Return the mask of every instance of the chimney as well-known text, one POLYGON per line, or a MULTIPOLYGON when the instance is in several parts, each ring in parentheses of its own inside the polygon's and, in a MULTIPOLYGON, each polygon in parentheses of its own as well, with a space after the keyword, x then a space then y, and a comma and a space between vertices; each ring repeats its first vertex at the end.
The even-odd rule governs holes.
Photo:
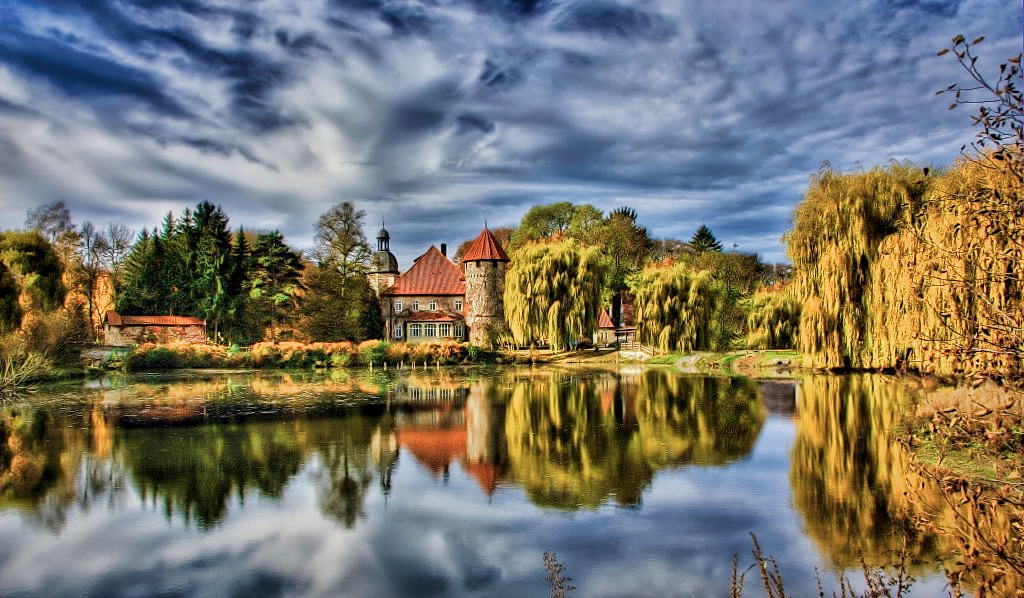
POLYGON ((446 243, 441 243, 440 246, 440 251, 446 258, 447 256, 447 247, 446 243))

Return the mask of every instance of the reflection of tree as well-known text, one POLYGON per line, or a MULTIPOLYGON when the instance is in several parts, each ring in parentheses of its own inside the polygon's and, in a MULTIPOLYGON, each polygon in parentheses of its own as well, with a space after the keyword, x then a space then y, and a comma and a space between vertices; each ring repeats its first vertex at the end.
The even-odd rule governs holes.
POLYGON ((321 508, 325 514, 351 528, 362 515, 362 507, 368 490, 375 477, 375 464, 379 467, 380 481, 385 492, 389 490, 390 470, 394 461, 388 456, 395 452, 389 449, 389 441, 380 439, 382 425, 380 417, 364 413, 350 413, 346 418, 303 422, 302 436, 305 447, 318 454, 321 468, 317 473, 321 508), (378 451, 372 450, 375 445, 378 451))
POLYGON ((22 510, 33 520, 47 529, 58 530, 65 524, 67 508, 74 504, 85 510, 89 509, 91 497, 104 494, 114 498, 119 487, 120 470, 111 463, 107 435, 109 428, 102 420, 96 421, 87 414, 62 415, 60 411, 43 406, 24 403, 0 408, 0 509, 13 508, 22 510))
POLYGON ((678 377, 661 370, 646 371, 638 388, 637 416, 640 430, 636 440, 645 459, 655 468, 675 463, 724 464, 746 455, 752 450, 765 416, 764 406, 757 399, 757 386, 747 378, 678 377))
POLYGON ((635 386, 616 376, 566 377, 554 373, 550 379, 537 378, 517 381, 509 402, 505 427, 512 474, 524 484, 531 499, 539 505, 563 508, 596 508, 613 495, 620 505, 636 505, 657 469, 687 463, 725 463, 750 452, 765 414, 751 382, 741 379, 683 378, 662 370, 649 370, 635 386))
POLYGON ((195 520, 203 529, 214 525, 225 515, 228 498, 235 491, 241 497, 250 485, 271 498, 279 496, 289 478, 296 473, 302 462, 302 454, 293 434, 287 434, 280 424, 257 422, 242 424, 210 425, 178 428, 172 433, 165 429, 142 428, 124 430, 120 435, 119 451, 143 497, 161 497, 168 517, 176 510, 181 511, 187 521, 195 520))
POLYGON ((0 414, 0 502, 5 505, 22 505, 33 504, 52 488, 58 476, 60 439, 58 431, 54 431, 49 413, 26 405, 4 407, 0 414))
POLYGON ((911 563, 932 555, 936 549, 934 536, 915 533, 907 511, 908 505, 905 499, 907 458, 892 435, 911 399, 904 383, 890 378, 863 375, 859 376, 821 376, 806 379, 801 386, 798 413, 798 435, 792 450, 790 477, 796 506, 803 514, 809 534, 837 568, 859 568, 861 555, 870 566, 882 566, 894 562, 894 554, 902 548, 906 536, 911 535, 907 547, 911 563))

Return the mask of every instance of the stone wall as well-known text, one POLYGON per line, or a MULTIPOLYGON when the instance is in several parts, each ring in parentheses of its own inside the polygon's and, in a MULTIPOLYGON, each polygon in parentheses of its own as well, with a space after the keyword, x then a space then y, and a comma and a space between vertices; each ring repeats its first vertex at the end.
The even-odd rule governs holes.
POLYGON ((146 326, 132 325, 117 326, 107 324, 104 329, 104 344, 108 346, 122 346, 137 345, 145 343, 163 343, 180 342, 196 344, 201 344, 207 342, 205 326, 199 325, 150 325, 146 326))

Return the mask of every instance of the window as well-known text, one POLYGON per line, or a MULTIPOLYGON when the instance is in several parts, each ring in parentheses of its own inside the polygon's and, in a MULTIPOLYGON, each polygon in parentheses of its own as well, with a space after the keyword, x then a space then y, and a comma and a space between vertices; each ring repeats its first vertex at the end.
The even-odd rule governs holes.
POLYGON ((436 311, 437 309, 437 304, 436 300, 431 300, 428 305, 428 309, 431 311, 436 311))
POLYGON ((396 312, 398 312, 402 311, 403 307, 403 301, 401 300, 396 300, 394 303, 394 308, 396 312))
POLYGON ((424 325, 424 337, 436 337, 436 325, 431 323, 424 325))
POLYGON ((412 311, 418 311, 419 309, 419 301, 417 300, 412 300, 411 303, 411 307, 412 311))
POLYGON ((438 324, 438 336, 444 338, 451 336, 451 325, 446 323, 438 324))
POLYGON ((409 338, 417 338, 421 336, 421 324, 409 324, 409 338))
POLYGON ((395 325, 394 334, 394 338, 397 339, 401 339, 402 337, 403 332, 403 328, 401 323, 395 325))
POLYGON ((463 300, 461 299, 455 299, 454 304, 454 309, 459 312, 463 311, 463 300))
POLYGON ((455 326, 455 337, 460 339, 463 338, 464 334, 464 329, 462 324, 460 323, 456 323, 455 326))

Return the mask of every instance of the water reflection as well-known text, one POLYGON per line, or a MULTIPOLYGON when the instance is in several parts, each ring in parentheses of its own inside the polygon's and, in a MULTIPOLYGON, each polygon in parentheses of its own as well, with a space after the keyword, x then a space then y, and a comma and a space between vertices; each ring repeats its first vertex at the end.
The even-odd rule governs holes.
POLYGON ((804 517, 807 532, 837 569, 857 569, 863 559, 869 566, 883 566, 896 562, 896 556, 905 550, 912 572, 921 569, 922 563, 934 561, 940 552, 936 536, 919 532, 913 524, 914 514, 906 498, 908 479, 908 456, 894 438, 901 413, 912 406, 913 398, 907 384, 895 378, 871 375, 809 377, 800 386, 796 442, 792 450, 790 475, 795 504, 804 517))
POLYGON ((541 374, 514 381, 507 408, 505 427, 512 477, 522 484, 535 504, 566 509, 598 507, 610 498, 624 506, 638 505, 656 470, 689 463, 722 464, 749 453, 764 419, 764 409, 757 399, 756 386, 748 379, 688 378, 674 376, 662 370, 650 370, 636 376, 604 377, 580 380, 554 373, 541 374))
MULTIPOLYGON (((811 377, 796 386, 779 382, 757 384, 747 379, 682 376, 659 368, 627 373, 504 369, 304 373, 284 375, 241 374, 108 380, 40 393, 30 403, 0 407, 0 514, 16 512, 35 529, 58 539, 70 523, 93 512, 112 519, 143 504, 146 518, 169 521, 163 528, 196 540, 265 524, 271 539, 301 518, 344 536, 340 548, 356 536, 376 551, 347 567, 378 572, 358 578, 370 594, 378 587, 370 583, 399 562, 412 589, 427 577, 449 591, 454 574, 470 586, 507 583, 502 543, 521 542, 537 560, 541 551, 521 538, 544 537, 542 549, 555 548, 563 536, 575 538, 593 577, 622 590, 605 570, 613 562, 632 567, 632 534, 643 534, 648 559, 672 560, 666 571, 690 561, 717 571, 705 577, 727 583, 729 557, 749 550, 748 532, 786 541, 773 551, 818 552, 835 571, 859 569, 861 554, 869 565, 886 565, 908 537, 912 561, 925 564, 947 553, 935 538, 910 531, 904 456, 889 436, 912 397, 903 382, 875 376, 811 377), (561 522, 610 522, 612 513, 631 518, 608 543, 598 546, 610 530, 565 532, 561 522), (446 574, 444 555, 413 562, 439 546, 455 546, 470 570, 446 574), (785 528, 794 507, 804 527, 785 528), (509 506, 519 517, 507 520, 495 513, 509 506), (470 519, 490 526, 479 539, 470 519), (706 558, 703 546, 717 546, 722 554, 706 558), (293 503, 308 499, 311 518, 293 503), (528 525, 520 538, 507 530, 528 525)), ((518 575, 533 576, 520 554, 518 575)), ((15 558, 0 548, 0 569, 15 558)), ((814 583, 788 571, 795 585, 814 583)), ((809 578, 818 562, 799 567, 809 578)))
POLYGON ((747 379, 683 378, 658 369, 629 375, 514 370, 468 377, 445 372, 378 373, 367 376, 280 376, 240 375, 209 378, 117 380, 94 384, 74 399, 65 396, 4 409, 1 506, 35 511, 53 527, 60 527, 60 507, 80 498, 114 493, 126 478, 142 498, 159 506, 168 518, 177 516, 206 530, 225 517, 232 495, 242 502, 250 491, 273 500, 306 463, 310 463, 324 513, 350 527, 360 518, 363 496, 375 479, 386 495, 399 452, 406 452, 424 469, 442 480, 457 461, 489 495, 501 484, 521 485, 535 504, 564 509, 595 508, 611 499, 621 506, 636 506, 657 470, 687 464, 723 464, 749 453, 765 416, 755 385, 747 379))

